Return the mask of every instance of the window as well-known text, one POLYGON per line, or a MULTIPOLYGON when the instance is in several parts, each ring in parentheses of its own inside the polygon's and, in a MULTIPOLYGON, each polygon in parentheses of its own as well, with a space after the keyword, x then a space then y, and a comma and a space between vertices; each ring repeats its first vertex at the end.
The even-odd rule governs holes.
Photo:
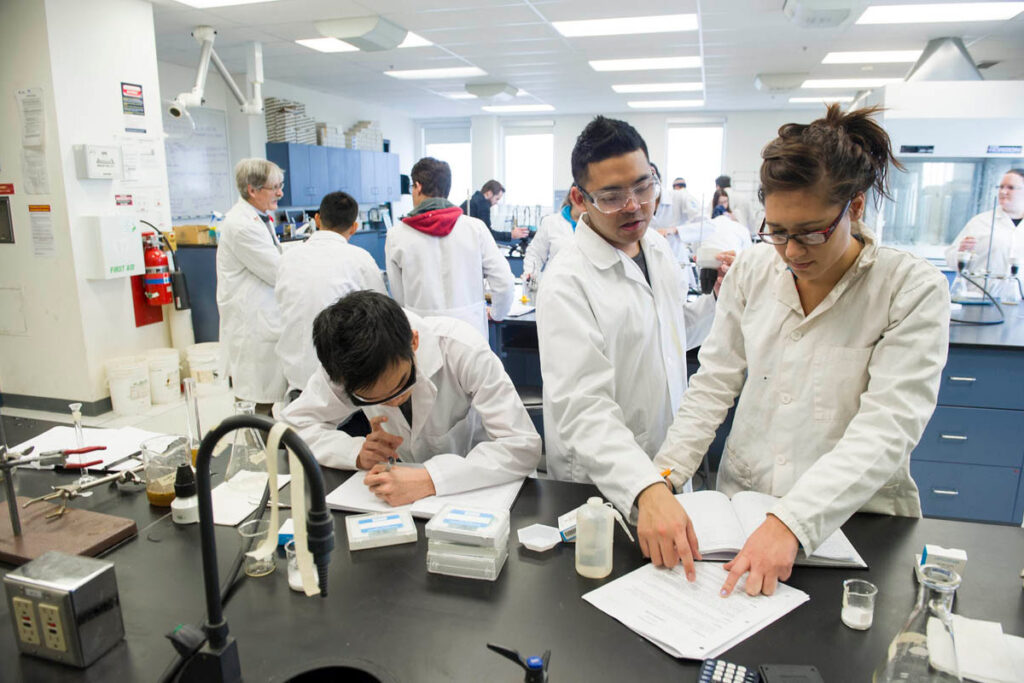
POLYGON ((474 190, 472 183, 472 151, 470 137, 470 128, 466 126, 449 126, 423 128, 423 143, 424 155, 445 161, 450 165, 452 173, 452 184, 448 199, 457 205, 463 202, 474 190))
POLYGON ((674 178, 679 177, 685 178, 688 190, 697 200, 702 202, 702 210, 710 204, 715 187, 715 179, 722 174, 722 166, 724 127, 720 124, 670 125, 667 137, 667 167, 662 169, 663 185, 669 189, 674 178))
POLYGON ((506 205, 531 206, 540 206, 543 214, 551 211, 554 189, 553 169, 554 141, 553 126, 549 121, 536 125, 525 125, 507 126, 503 129, 504 139, 504 178, 500 179, 507 190, 502 203, 506 205))

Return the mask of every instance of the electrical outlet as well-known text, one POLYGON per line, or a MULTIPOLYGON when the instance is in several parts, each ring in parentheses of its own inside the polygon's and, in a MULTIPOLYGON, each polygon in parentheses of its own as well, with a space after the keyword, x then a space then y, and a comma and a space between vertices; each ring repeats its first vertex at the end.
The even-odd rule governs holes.
POLYGON ((19 597, 12 597, 15 618, 18 624, 18 634, 22 642, 29 644, 36 645, 40 645, 40 639, 37 627, 37 621, 33 603, 29 600, 19 597))
POLYGON ((67 646, 59 608, 54 605, 39 603, 40 620, 42 624, 45 646, 50 649, 61 652, 66 652, 67 646))

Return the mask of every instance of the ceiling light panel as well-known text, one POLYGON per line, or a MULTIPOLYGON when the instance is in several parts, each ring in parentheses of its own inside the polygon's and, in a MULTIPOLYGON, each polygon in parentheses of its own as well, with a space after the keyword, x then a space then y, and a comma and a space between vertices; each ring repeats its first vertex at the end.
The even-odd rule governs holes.
POLYGON ((434 44, 432 42, 414 33, 409 32, 403 42, 398 45, 398 48, 406 48, 430 46, 434 44))
POLYGON ((912 50, 870 51, 836 52, 829 52, 822 61, 822 64, 859 64, 882 63, 915 63, 920 56, 923 50, 912 50))
POLYGON ((952 3, 909 5, 876 5, 868 7, 855 24, 917 24, 986 21, 999 21, 1009 19, 1024 11, 1024 2, 982 2, 980 3, 952 3))
POLYGON ((485 71, 477 67, 454 67, 446 68, 384 71, 385 75, 395 78, 408 80, 429 79, 464 78, 487 75, 485 71))
POLYGON ((855 97, 849 96, 836 96, 830 97, 825 96, 821 97, 793 97, 788 100, 791 103, 848 103, 853 101, 855 97))
POLYGON ((810 79, 803 82, 800 87, 806 89, 855 89, 880 87, 888 84, 904 81, 900 78, 842 78, 838 79, 810 79))
POLYGON ((464 100, 477 99, 477 96, 471 93, 463 91, 456 91, 452 92, 438 92, 437 94, 450 99, 457 100, 464 100))
POLYGON ((658 93, 681 92, 697 92, 703 90, 703 84, 700 82, 676 82, 674 83, 621 84, 612 86, 613 90, 618 93, 658 93))
POLYGON ((335 38, 323 37, 325 38, 302 39, 294 41, 298 44, 311 49, 326 53, 347 52, 359 52, 358 48, 350 44, 335 38))
POLYGON ((492 113, 512 113, 535 112, 545 112, 554 111, 555 108, 551 105, 545 104, 533 104, 529 105, 497 105, 483 106, 482 110, 492 113))
POLYGON ((601 60, 592 60, 588 63, 596 71, 624 71, 647 70, 674 69, 700 68, 702 59, 698 56, 690 57, 648 58, 601 60))
POLYGON ((579 37, 625 35, 694 31, 698 28, 696 14, 678 14, 672 15, 616 18, 570 21, 560 21, 552 22, 552 26, 563 35, 567 37, 579 37))
POLYGON ((202 9, 253 4, 259 4, 277 1, 275 0, 177 0, 181 3, 192 7, 202 9))
POLYGON ((626 103, 630 108, 644 109, 669 108, 689 108, 702 107, 705 103, 703 99, 698 99, 694 100, 664 100, 642 101, 630 101, 626 103))

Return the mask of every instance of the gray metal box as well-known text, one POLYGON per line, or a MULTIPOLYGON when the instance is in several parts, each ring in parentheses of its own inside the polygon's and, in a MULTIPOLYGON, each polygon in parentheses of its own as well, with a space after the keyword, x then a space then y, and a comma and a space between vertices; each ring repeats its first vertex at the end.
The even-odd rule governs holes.
POLYGON ((51 551, 7 574, 4 578, 7 600, 19 649, 24 653, 80 667, 87 667, 125 637, 113 562, 51 551))

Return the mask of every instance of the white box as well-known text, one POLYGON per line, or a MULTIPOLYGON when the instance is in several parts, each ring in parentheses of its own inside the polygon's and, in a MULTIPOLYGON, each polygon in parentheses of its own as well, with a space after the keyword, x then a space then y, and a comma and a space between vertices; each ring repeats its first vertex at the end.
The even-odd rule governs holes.
POLYGON ((76 174, 79 179, 123 179, 123 163, 122 148, 118 146, 88 145, 75 145, 74 150, 76 166, 76 174))
POLYGON ((104 280, 145 274, 141 234, 131 217, 117 215, 83 216, 79 218, 78 230, 82 233, 82 262, 85 278, 104 280))

